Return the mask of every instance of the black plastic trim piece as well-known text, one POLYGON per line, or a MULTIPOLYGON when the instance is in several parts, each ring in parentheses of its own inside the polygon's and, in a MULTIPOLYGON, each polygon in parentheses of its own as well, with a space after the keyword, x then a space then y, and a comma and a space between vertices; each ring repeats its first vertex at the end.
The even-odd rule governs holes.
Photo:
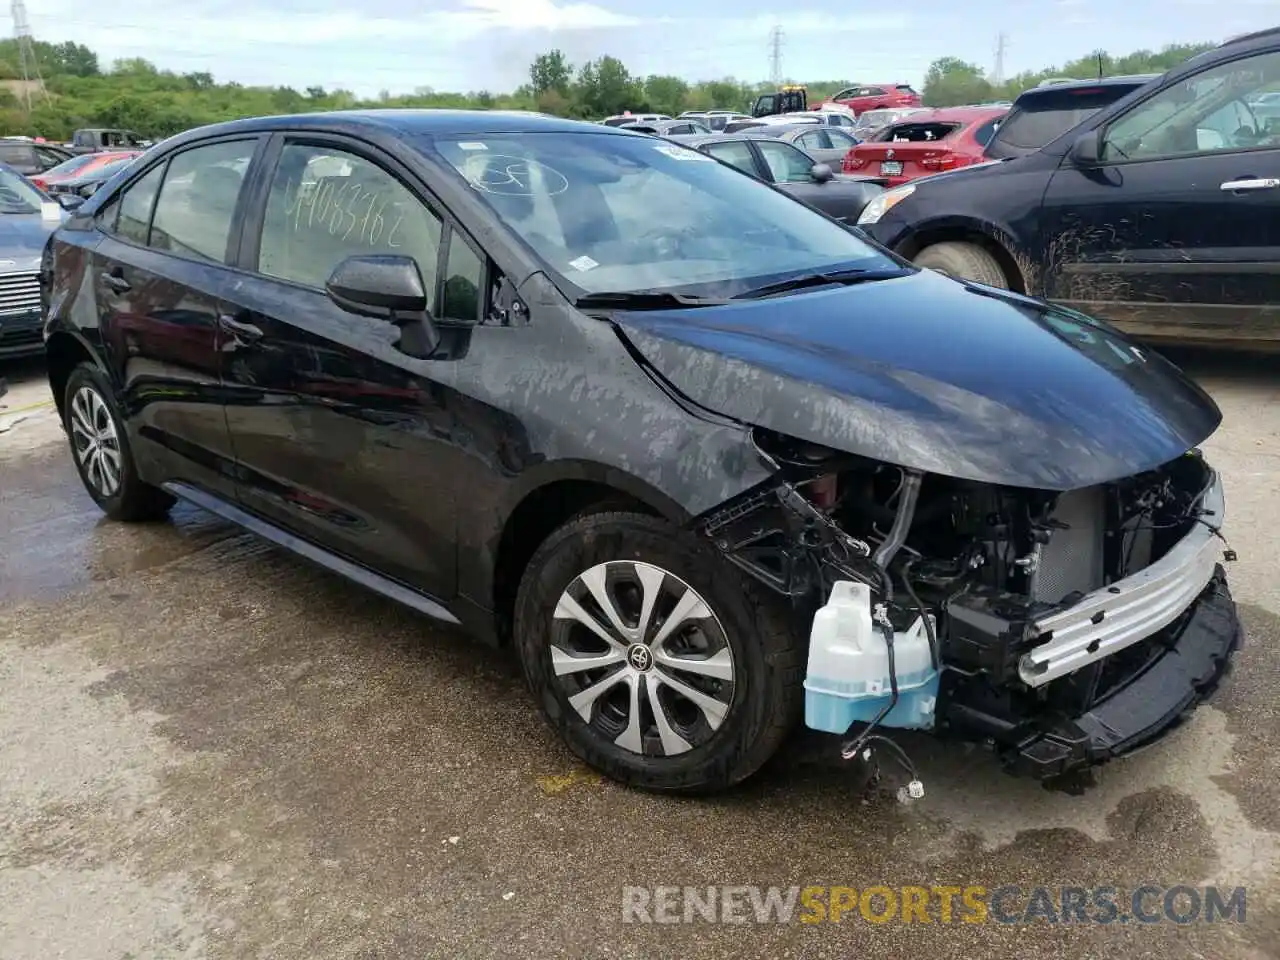
POLYGON ((328 551, 209 493, 179 482, 163 483, 165 490, 300 556, 374 591, 440 621, 459 626, 460 622, 439 600, 328 551))

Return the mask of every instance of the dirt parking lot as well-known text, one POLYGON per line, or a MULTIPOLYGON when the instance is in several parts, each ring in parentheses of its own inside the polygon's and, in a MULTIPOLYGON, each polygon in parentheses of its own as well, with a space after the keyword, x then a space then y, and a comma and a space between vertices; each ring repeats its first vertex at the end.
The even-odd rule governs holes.
POLYGON ((1226 423, 1207 448, 1227 479, 1228 537, 1241 559, 1229 570, 1249 634, 1234 675, 1217 700, 1166 741, 1101 771, 1096 786, 1075 797, 1004 776, 986 754, 941 749, 925 738, 907 738, 928 794, 910 807, 866 790, 829 739, 804 735, 749 786, 717 800, 679 801, 625 791, 578 768, 538 719, 511 655, 486 649, 181 505, 168 525, 129 527, 104 522, 78 482, 37 364, 0 366, 14 388, 0 405, 0 957, 15 960, 231 957, 314 958, 549 956, 851 957, 855 956, 1260 958, 1280 956, 1280 544, 1280 363, 1179 353, 1224 408, 1226 423), (623 923, 624 885, 1022 885, 1136 886, 1146 883, 1247 887, 1245 923, 1135 924, 868 923, 854 912, 838 924, 623 923))

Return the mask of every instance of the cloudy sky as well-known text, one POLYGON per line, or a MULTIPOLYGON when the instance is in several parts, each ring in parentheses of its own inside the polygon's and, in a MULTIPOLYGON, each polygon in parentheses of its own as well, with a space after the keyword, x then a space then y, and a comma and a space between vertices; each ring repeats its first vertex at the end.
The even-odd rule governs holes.
POLYGON ((498 0, 267 0, 121 0, 111 5, 72 0, 26 0, 33 32, 38 39, 78 41, 96 49, 104 66, 119 57, 139 56, 176 71, 209 71, 219 79, 251 84, 344 87, 363 95, 428 87, 440 90, 509 90, 526 79, 528 62, 539 52, 558 46, 576 63, 607 53, 619 56, 634 73, 674 73, 693 80, 730 76, 756 80, 769 74, 768 34, 782 13, 784 74, 797 79, 847 78, 878 82, 920 82, 931 60, 951 54, 991 67, 998 32, 1007 34, 1006 72, 1037 68, 1103 48, 1118 53, 1175 42, 1212 40, 1280 24, 1279 0, 932 0, 793 0, 498 0))

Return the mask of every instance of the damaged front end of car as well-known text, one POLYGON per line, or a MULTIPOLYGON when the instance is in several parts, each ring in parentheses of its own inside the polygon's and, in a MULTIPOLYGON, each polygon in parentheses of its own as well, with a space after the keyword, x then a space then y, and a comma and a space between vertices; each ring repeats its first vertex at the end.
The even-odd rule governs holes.
POLYGON ((1234 558, 1221 535, 1225 507, 1219 478, 1196 449, 1134 476, 1070 490, 1040 490, 950 477, 841 452, 756 426, 750 436, 773 477, 696 519, 695 526, 728 560, 758 582, 790 599, 813 623, 806 682, 806 724, 833 734, 857 733, 844 752, 853 757, 884 728, 912 728, 990 745, 1010 771, 1049 780, 1129 752, 1161 736, 1217 688, 1242 637, 1221 564, 1234 558))

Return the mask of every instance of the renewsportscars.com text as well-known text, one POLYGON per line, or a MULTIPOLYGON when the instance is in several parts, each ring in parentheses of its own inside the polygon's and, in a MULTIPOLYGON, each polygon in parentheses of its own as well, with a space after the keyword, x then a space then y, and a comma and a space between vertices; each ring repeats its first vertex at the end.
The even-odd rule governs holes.
POLYGON ((1143 885, 1129 890, 1111 886, 924 886, 769 886, 629 886, 622 889, 622 920, 628 923, 842 923, 1026 923, 1123 924, 1246 922, 1246 889, 1241 887, 1143 885))

